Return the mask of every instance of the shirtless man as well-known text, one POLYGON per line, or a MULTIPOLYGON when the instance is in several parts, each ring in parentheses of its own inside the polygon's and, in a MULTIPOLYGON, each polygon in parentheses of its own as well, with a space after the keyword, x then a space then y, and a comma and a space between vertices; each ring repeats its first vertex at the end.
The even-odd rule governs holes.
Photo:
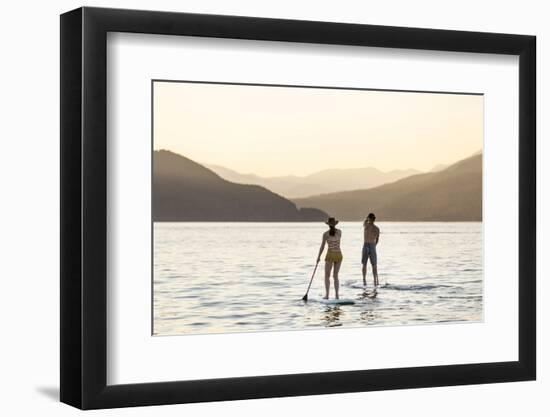
POLYGON ((366 288, 367 283, 366 280, 367 264, 369 257, 373 268, 374 285, 375 289, 379 285, 377 269, 377 258, 376 247, 379 241, 380 230, 374 223, 376 218, 373 213, 369 213, 364 223, 364 243, 362 253, 362 269, 363 283, 366 288))

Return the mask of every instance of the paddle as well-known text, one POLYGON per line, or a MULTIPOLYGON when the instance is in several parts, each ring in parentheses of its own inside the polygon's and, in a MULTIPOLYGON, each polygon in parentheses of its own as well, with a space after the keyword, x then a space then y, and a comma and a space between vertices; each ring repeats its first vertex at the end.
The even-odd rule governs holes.
POLYGON ((308 293, 310 289, 315 273, 318 265, 319 261, 317 261, 312 275, 306 293, 303 297, 302 300, 306 302, 307 302, 308 298, 308 293))

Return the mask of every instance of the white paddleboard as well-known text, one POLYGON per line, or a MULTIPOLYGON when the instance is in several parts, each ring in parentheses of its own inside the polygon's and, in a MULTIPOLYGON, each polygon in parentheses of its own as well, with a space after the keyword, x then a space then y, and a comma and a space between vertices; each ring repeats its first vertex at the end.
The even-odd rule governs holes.
POLYGON ((320 302, 324 304, 331 305, 351 305, 355 304, 355 301, 350 299, 321 299, 320 302))

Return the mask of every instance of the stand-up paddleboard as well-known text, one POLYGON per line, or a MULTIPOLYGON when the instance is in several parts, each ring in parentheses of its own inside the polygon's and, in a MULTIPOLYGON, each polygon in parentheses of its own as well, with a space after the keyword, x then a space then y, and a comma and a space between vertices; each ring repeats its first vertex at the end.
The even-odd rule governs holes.
POLYGON ((355 304, 355 301, 351 299, 321 299, 320 302, 324 304, 331 305, 351 305, 355 304))

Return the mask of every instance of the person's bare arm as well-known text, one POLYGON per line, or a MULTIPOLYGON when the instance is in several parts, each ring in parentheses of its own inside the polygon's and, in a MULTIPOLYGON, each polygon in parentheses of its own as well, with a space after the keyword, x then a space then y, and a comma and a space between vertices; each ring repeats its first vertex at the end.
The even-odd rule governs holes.
POLYGON ((317 262, 320 262, 320 259, 322 254, 324 250, 325 245, 327 240, 327 236, 326 231, 323 235, 322 242, 319 252, 317 260, 317 262))
POLYGON ((377 228, 377 232, 376 243, 378 245, 380 234, 380 230, 381 229, 377 228))

